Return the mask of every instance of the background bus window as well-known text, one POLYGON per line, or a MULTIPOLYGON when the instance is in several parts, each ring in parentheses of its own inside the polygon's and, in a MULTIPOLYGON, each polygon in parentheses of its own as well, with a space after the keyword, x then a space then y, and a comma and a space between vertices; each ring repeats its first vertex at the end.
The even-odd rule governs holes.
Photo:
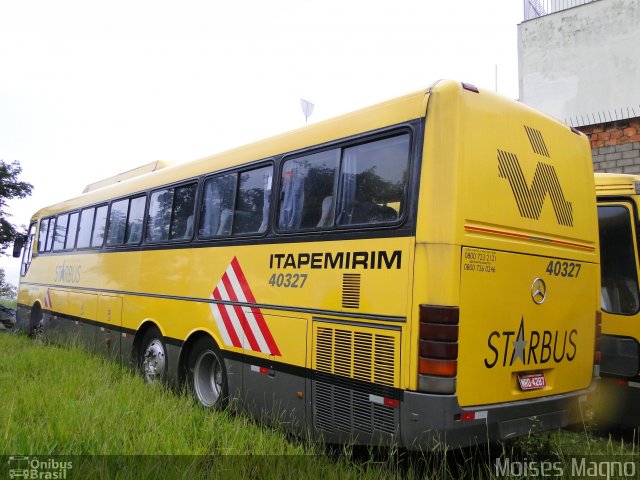
POLYGON ((55 236, 53 244, 53 250, 56 251, 63 250, 64 248, 67 231, 67 227, 69 218, 69 214, 58 215, 55 228, 55 236))
POLYGON ((637 313, 640 307, 633 234, 631 222, 631 213, 628 208, 618 205, 598 206, 601 258, 602 286, 601 295, 602 309, 610 313, 628 315, 637 313))
POLYGON ((333 222, 333 203, 336 173, 338 166, 340 149, 327 151, 285 161, 282 170, 282 187, 280 195, 280 204, 278 228, 285 231, 292 231, 331 226, 333 222))
POLYGON ((410 136, 406 134, 345 149, 341 165, 336 224, 341 225, 389 223, 396 222, 403 214, 408 177, 410 142, 410 136))
POLYGON ((91 236, 92 229, 95 211, 95 208, 89 208, 81 211, 79 225, 79 229, 77 241, 77 248, 86 248, 90 246, 91 236))
POLYGON ((234 213, 232 231, 233 234, 259 233, 266 231, 268 222, 273 167, 269 166, 241 173, 240 175, 238 193, 234 213))
POLYGON ((95 219, 91 242, 91 247, 102 247, 104 240, 108 206, 104 205, 96 209, 95 219))

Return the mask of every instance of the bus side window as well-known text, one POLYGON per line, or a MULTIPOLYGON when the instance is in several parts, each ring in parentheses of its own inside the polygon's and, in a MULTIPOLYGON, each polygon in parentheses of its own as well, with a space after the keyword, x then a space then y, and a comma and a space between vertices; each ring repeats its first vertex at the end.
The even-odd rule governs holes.
POLYGON ((41 220, 39 229, 38 246, 38 253, 47 252, 46 247, 48 231, 50 223, 50 217, 45 219, 41 220))
POLYGON ((395 222, 402 216, 405 202, 404 198, 408 183, 410 138, 408 134, 394 137, 368 143, 345 149, 342 160, 337 203, 337 225, 345 225, 390 223, 395 222))
POLYGON ((193 229, 193 218, 197 188, 197 183, 171 188, 167 188, 156 191, 151 194, 147 225, 146 242, 162 242, 172 240, 183 240, 191 238, 193 229))
POLYGON ((108 207, 107 205, 103 205, 96 209, 94 225, 92 233, 91 242, 91 247, 102 247, 104 241, 108 207))
POLYGON ((240 178, 237 198, 233 218, 233 234, 258 233, 263 233, 267 229, 272 181, 273 167, 268 166, 253 170, 242 172, 240 178))
POLYGON ((128 199, 124 199, 112 203, 109 218, 109 223, 106 243, 110 246, 122 244, 124 241, 129 200, 128 199))
POLYGON ((207 179, 204 185, 203 200, 200 216, 199 238, 210 238, 216 236, 223 236, 231 234, 234 206, 236 195, 237 174, 233 173, 207 179))
POLYGON ((80 214, 79 228, 77 240, 77 248, 86 248, 90 246, 92 229, 95 212, 95 208, 88 208, 82 210, 80 214))
POLYGON ((169 237, 169 230, 174 190, 170 189, 157 190, 151 194, 147 225, 146 242, 156 242, 167 241, 169 237))
POLYGON ((339 148, 289 160, 283 163, 282 174, 282 186, 280 197, 278 229, 285 231, 295 231, 313 228, 331 226, 333 218, 332 212, 323 211, 323 204, 327 205, 324 199, 333 198, 336 173, 338 166, 340 152, 339 148))
POLYGON ((49 218, 49 223, 48 227, 45 247, 45 251, 49 252, 52 249, 55 230, 55 218, 51 218, 50 220, 49 218))
POLYGON ((142 228, 146 203, 146 196, 141 196, 130 200, 127 221, 125 241, 126 244, 135 244, 140 243, 142 236, 142 228))
POLYGON ((193 232, 193 226, 195 201, 197 188, 197 184, 193 183, 185 186, 176 187, 174 195, 170 229, 170 240, 191 239, 193 232))
POLYGON ((78 222, 79 212, 75 212, 69 215, 69 220, 67 237, 66 239, 64 248, 67 250, 72 250, 75 245, 78 222))
POLYGON ((55 230, 55 236, 53 244, 53 250, 56 251, 63 250, 65 243, 69 218, 69 214, 58 215, 55 230))

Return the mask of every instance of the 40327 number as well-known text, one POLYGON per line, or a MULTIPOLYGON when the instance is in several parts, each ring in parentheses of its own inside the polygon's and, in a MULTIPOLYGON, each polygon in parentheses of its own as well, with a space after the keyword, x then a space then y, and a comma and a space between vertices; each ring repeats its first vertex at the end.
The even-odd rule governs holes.
POLYGON ((562 261, 557 261, 551 260, 546 268, 546 272, 550 275, 557 276, 572 278, 577 278, 579 274, 581 268, 581 264, 572 262, 562 261))
POLYGON ((268 283, 273 287, 294 288, 303 288, 306 282, 307 278, 307 274, 284 274, 272 274, 270 278, 268 283))

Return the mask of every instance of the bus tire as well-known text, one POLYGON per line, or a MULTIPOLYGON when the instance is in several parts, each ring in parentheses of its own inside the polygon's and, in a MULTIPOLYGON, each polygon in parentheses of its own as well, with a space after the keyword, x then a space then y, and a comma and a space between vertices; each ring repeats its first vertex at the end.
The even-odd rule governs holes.
POLYGON ((41 308, 39 303, 36 303, 32 308, 30 314, 30 323, 28 333, 31 337, 37 340, 44 340, 44 315, 41 308))
POLYGON ((222 353, 213 340, 207 337, 202 337, 196 341, 190 351, 188 362, 188 386, 197 403, 207 409, 221 409, 227 406, 228 398, 228 386, 226 369, 222 353))
POLYGON ((161 333, 157 327, 154 326, 147 329, 142 338, 140 345, 138 364, 142 375, 146 383, 164 382, 167 374, 167 361, 166 346, 161 333))

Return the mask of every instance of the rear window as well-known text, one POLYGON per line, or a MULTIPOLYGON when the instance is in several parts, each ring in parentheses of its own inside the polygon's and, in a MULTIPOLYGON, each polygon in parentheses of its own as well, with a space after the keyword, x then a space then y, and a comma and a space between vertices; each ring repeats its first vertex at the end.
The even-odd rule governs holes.
POLYGON ((631 315, 638 312, 640 304, 633 233, 631 221, 632 217, 629 208, 621 205, 607 205, 598 207, 601 256, 601 270, 602 274, 601 301, 603 310, 610 313, 625 315, 631 315))

